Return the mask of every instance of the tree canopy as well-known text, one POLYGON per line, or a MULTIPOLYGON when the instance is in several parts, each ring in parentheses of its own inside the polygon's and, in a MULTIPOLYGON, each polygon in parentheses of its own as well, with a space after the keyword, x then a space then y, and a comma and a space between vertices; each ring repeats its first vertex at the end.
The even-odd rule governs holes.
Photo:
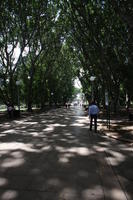
POLYGON ((74 89, 74 81, 77 76, 80 80, 87 99, 91 94, 91 84, 90 77, 95 75, 94 88, 94 95, 99 103, 104 104, 104 97, 105 91, 108 91, 110 101, 114 104, 114 109, 119 104, 124 105, 127 99, 128 106, 133 98, 132 78, 133 76, 133 55, 132 57, 133 39, 132 33, 133 25, 133 3, 129 1, 114 0, 116 1, 92 0, 74 0, 76 1, 68 0, 44 0, 23 1, 11 0, 2 0, 0 6, 0 95, 1 100, 6 104, 10 101, 14 104, 17 104, 17 86, 20 90, 20 100, 27 105, 30 111, 34 103, 43 109, 46 103, 63 104, 71 99, 74 89), (19 86, 15 85, 17 80, 21 80, 19 86))

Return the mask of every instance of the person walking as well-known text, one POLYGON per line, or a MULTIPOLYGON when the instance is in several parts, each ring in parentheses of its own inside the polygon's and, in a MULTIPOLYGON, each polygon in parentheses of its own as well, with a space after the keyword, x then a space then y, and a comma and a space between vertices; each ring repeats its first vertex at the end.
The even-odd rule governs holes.
POLYGON ((7 104, 7 110, 9 118, 12 119, 13 117, 14 106, 9 102, 7 104))
POLYGON ((93 121, 94 119, 94 129, 96 133, 97 131, 97 118, 99 111, 99 109, 94 100, 92 103, 91 101, 91 104, 89 106, 88 112, 90 119, 90 131, 92 131, 92 127, 93 121))

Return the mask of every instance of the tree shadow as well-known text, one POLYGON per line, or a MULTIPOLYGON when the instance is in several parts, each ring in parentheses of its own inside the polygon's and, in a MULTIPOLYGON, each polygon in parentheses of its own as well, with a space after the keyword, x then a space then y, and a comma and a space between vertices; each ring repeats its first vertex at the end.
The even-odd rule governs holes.
MULTIPOLYGON (((123 150, 122 154, 124 158, 120 160, 118 158, 119 156, 115 154, 116 150, 112 149, 113 141, 88 131, 88 122, 82 110, 77 108, 76 109, 62 109, 49 111, 45 113, 36 114, 28 117, 10 122, 4 122, 0 128, 1 129, 0 140, 0 200, 6 200, 10 199, 15 200, 27 200, 31 199, 38 200, 42 199, 53 200, 85 200, 92 199, 103 200, 107 196, 109 200, 115 199, 115 192, 120 188, 114 187, 114 182, 106 183, 108 185, 104 185, 103 179, 104 175, 101 172, 111 173, 103 169, 107 163, 106 158, 117 160, 116 161, 115 165, 111 164, 112 168, 116 171, 118 175, 127 179, 127 175, 123 174, 123 171, 125 167, 131 164, 132 156, 133 155, 127 156, 127 151, 123 150), (110 193, 105 195, 105 188, 110 193), (106 150, 109 156, 104 156, 106 150)), ((128 194, 131 198, 132 192, 128 189, 128 194)), ((131 184, 126 186, 129 188, 131 184)), ((108 182, 108 177, 106 177, 106 178, 108 182)))

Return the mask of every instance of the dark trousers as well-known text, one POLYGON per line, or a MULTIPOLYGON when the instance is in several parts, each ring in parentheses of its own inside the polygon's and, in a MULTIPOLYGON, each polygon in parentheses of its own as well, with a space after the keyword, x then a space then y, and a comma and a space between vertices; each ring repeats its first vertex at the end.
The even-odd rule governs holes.
POLYGON ((92 130, 93 118, 94 120, 94 128, 96 133, 97 131, 97 115, 90 115, 90 131, 92 130))
POLYGON ((9 111, 8 109, 8 115, 10 119, 13 117, 13 111, 9 111))

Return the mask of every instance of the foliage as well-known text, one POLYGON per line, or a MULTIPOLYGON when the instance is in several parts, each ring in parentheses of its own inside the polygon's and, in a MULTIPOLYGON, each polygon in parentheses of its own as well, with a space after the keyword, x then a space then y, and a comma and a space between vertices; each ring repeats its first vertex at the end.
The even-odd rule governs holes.
POLYGON ((133 38, 132 34, 133 26, 132 22, 133 12, 132 2, 118 0, 96 1, 64 0, 60 1, 56 0, 46 1, 40 0, 26 1, 8 0, 2 1, 0 7, 1 14, 0 15, 0 76, 1 80, 0 95, 1 100, 6 104, 10 100, 13 104, 17 104, 17 90, 16 81, 21 79, 20 90, 20 100, 28 106, 28 110, 32 110, 32 105, 35 104, 39 106, 43 109, 46 103, 53 104, 64 103, 70 99, 74 93, 74 80, 77 75, 81 82, 85 94, 88 99, 91 95, 92 84, 90 80, 90 76, 95 76, 94 87, 94 91, 95 97, 99 103, 104 104, 104 95, 106 90, 108 91, 110 100, 115 108, 120 102, 123 106, 127 95, 131 101, 133 97, 132 81, 133 73, 132 67, 133 63, 132 46, 133 38))

